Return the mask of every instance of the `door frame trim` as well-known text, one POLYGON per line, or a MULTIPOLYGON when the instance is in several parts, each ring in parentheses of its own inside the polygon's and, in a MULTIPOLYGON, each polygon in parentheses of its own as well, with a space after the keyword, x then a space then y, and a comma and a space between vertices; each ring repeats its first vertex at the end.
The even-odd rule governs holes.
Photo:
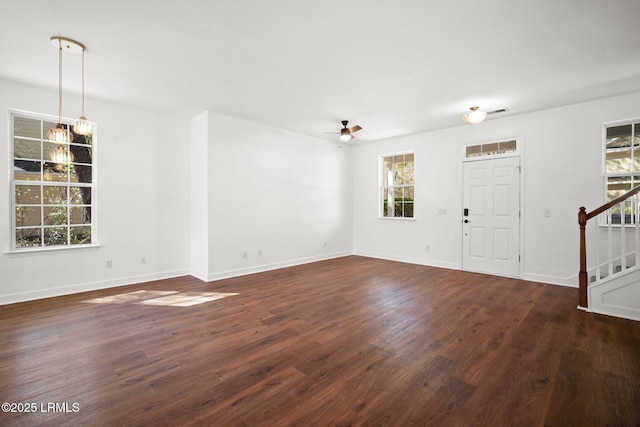
POLYGON ((520 259, 517 278, 522 278, 525 270, 526 256, 524 251, 525 233, 525 195, 524 191, 525 185, 525 167, 524 144, 524 134, 520 133, 482 140, 471 141, 462 144, 461 153, 462 158, 460 171, 461 175, 461 191, 460 195, 461 207, 459 211, 460 225, 460 266, 462 271, 473 271, 471 270, 466 270, 464 264, 464 234, 462 230, 463 225, 462 220, 462 210, 464 207, 464 169, 463 164, 469 162, 476 162, 480 161, 511 157, 519 157, 520 176, 519 177, 519 210, 520 214, 519 221, 519 253, 520 259), (511 153, 482 156, 466 158, 466 148, 473 145, 493 143, 516 139, 516 151, 511 153))

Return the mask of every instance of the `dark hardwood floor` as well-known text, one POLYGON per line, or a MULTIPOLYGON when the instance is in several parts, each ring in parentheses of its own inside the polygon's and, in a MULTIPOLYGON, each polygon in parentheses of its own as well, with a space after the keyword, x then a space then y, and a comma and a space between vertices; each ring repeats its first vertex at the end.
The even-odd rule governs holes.
POLYGON ((353 256, 209 283, 185 277, 0 307, 0 401, 16 404, 9 408, 31 413, 0 412, 0 425, 147 426, 211 425, 216 426, 413 426, 640 426, 640 323, 577 311, 578 289, 353 256))

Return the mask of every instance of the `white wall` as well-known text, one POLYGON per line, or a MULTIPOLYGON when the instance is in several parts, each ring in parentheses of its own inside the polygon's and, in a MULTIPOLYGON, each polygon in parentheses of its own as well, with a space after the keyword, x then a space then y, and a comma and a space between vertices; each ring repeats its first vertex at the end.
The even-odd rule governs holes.
MULTIPOLYGON (((350 254, 352 249, 351 150, 347 148, 340 149, 335 143, 215 113, 208 112, 208 171, 199 171, 196 180, 201 180, 204 173, 208 172, 208 264, 206 281, 350 254)), ((202 120, 202 115, 193 120, 202 120)))
POLYGON ((521 277, 525 279, 577 286, 578 258, 578 234, 577 215, 580 205, 592 209, 603 203, 602 152, 602 128, 604 122, 640 117, 640 93, 626 95, 523 115, 491 118, 478 126, 463 125, 459 127, 366 144, 354 147, 354 253, 451 268, 461 268, 462 154, 465 145, 517 136, 522 138, 523 220, 521 277), (378 159, 381 155, 412 149, 416 154, 416 185, 415 220, 409 221, 378 219, 378 159), (544 217, 545 209, 551 209, 551 217, 544 217), (440 209, 446 209, 446 215, 437 214, 440 209))
MULTIPOLYGON (((99 247, 39 252, 9 253, 11 219, 9 185, 0 185, 0 200, 4 200, 0 215, 2 251, 0 255, 0 304, 134 283, 187 274, 206 280, 211 280, 350 254, 352 249, 351 150, 330 142, 206 111, 190 121, 87 99, 87 116, 98 124, 96 133, 98 174, 96 195, 99 247), (112 260, 113 268, 106 268, 107 260, 112 260), (140 257, 146 257, 146 264, 140 264, 140 257)), ((57 93, 11 82, 0 81, 0 110, 16 109, 54 115, 57 108, 57 93)), ((0 123, 3 147, 0 151, 0 176, 9 177, 9 117, 0 123)), ((79 98, 65 94, 64 105, 80 107, 79 98)), ((79 114, 70 107, 63 110, 65 117, 79 114)))
MULTIPOLYGON (((98 123, 98 174, 97 213, 100 247, 38 253, 8 254, 10 238, 9 185, 0 185, 0 304, 187 274, 211 280, 354 253, 453 268, 461 267, 462 149, 464 145, 516 136, 522 137, 523 192, 522 278, 544 282, 575 285, 578 266, 577 208, 584 205, 590 210, 602 203, 602 123, 640 116, 640 92, 541 112, 487 120, 482 125, 459 127, 338 149, 335 143, 207 111, 190 121, 87 99, 87 116, 98 123), (380 155, 409 150, 416 152, 416 218, 412 221, 378 220, 378 159, 380 155), (552 217, 544 217, 544 209, 551 209, 552 217), (106 269, 106 260, 113 260, 112 269, 106 269), (148 258, 145 266, 139 263, 142 256, 148 258)), ((58 106, 56 92, 0 80, 0 112, 11 108, 54 115, 58 106)), ((0 176, 9 178, 8 119, 0 121, 0 176)), ((80 107, 79 98, 65 94, 65 105, 80 107)), ((73 117, 80 113, 72 108, 64 114, 73 117)))
MULTIPOLYGON (((10 175, 8 154, 9 122, 7 112, 9 108, 53 115, 57 114, 57 92, 0 80, 0 110, 7 114, 0 122, 0 175, 5 183, 0 188, 0 304, 187 274, 189 270, 189 121, 89 99, 85 102, 87 117, 98 124, 96 135, 98 167, 96 204, 98 209, 93 211, 98 223, 99 248, 29 253, 9 254, 11 217, 8 207, 10 202, 8 179, 10 175), (106 260, 112 260, 114 268, 106 269, 106 260), (140 264, 140 257, 146 257, 146 264, 140 264)), ((63 115, 69 117, 79 116, 80 98, 64 94, 63 115)))
POLYGON ((209 188, 209 134, 208 130, 209 112, 204 112, 191 120, 191 128, 190 151, 191 158, 190 171, 190 194, 191 198, 190 211, 190 221, 191 229, 190 238, 191 256, 190 271, 193 276, 206 281, 208 275, 209 243, 209 212, 208 208, 209 188))

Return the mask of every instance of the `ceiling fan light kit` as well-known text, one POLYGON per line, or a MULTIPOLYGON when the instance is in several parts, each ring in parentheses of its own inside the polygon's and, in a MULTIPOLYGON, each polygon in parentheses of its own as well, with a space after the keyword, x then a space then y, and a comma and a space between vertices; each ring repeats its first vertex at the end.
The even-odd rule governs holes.
POLYGON ((353 139, 354 139, 353 133, 358 131, 362 129, 362 127, 358 125, 356 125, 350 128, 347 128, 348 122, 347 120, 343 120, 342 123, 343 127, 340 131, 340 140, 344 142, 347 142, 353 139))

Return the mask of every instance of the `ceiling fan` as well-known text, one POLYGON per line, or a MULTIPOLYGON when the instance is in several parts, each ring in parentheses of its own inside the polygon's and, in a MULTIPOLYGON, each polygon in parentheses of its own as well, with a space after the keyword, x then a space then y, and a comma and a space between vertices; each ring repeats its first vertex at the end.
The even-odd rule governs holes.
POLYGON ((358 131, 362 129, 362 127, 358 125, 356 125, 350 128, 347 127, 348 123, 348 120, 344 120, 340 123, 342 123, 343 127, 339 132, 341 141, 345 142, 349 141, 354 138, 353 133, 358 131))

